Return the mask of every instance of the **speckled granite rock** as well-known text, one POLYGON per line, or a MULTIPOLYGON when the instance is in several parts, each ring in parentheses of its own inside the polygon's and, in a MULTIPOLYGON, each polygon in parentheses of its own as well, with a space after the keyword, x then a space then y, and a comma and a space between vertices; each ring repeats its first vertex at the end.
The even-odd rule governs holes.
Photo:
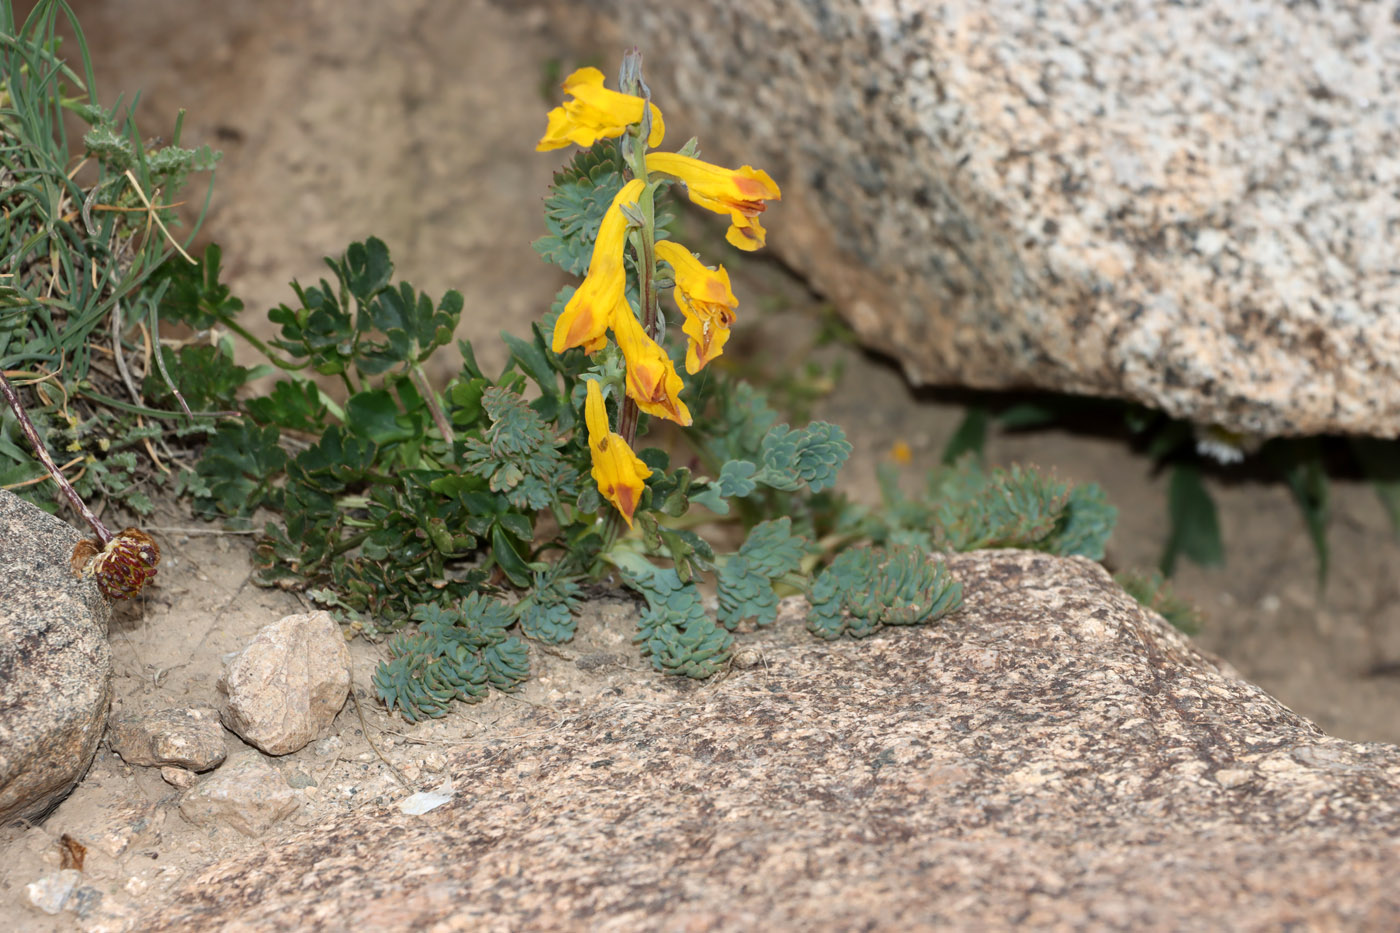
POLYGON ((1390 928, 1400 924, 1400 890, 1392 874, 1400 852, 1400 748, 1334 740, 1213 660, 1123 594, 1096 564, 1023 552, 981 552, 955 558, 951 567, 965 585, 966 608, 937 627, 894 631, 860 642, 820 643, 800 632, 799 603, 760 642, 764 661, 709 684, 647 677, 569 710, 539 710, 539 729, 457 753, 452 766, 457 800, 418 817, 374 806, 191 876, 143 920, 152 930, 458 929, 1169 929, 1390 928))
POLYGON ((1392 3, 1108 3, 1077 0, 891 3, 887 0, 699 0, 690 3, 590 0, 612 29, 581 20, 573 3, 558 18, 614 63, 621 47, 642 46, 649 79, 677 146, 694 130, 708 155, 763 166, 783 185, 783 201, 768 212, 771 246, 835 300, 866 342, 898 357, 913 382, 996 388, 1026 386, 1135 399, 1181 417, 1272 435, 1334 431, 1400 435, 1400 197, 1400 28, 1392 3))
POLYGON ((93 584, 72 576, 69 559, 74 544, 82 537, 74 528, 0 489, 0 824, 20 819, 38 819, 61 800, 86 771, 98 747, 110 706, 112 667, 106 633, 110 609, 93 584))

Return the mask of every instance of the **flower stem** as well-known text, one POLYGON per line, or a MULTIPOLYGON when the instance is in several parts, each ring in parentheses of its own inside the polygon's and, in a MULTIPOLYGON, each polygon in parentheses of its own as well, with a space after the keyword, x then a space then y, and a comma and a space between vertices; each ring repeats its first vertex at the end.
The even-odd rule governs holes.
POLYGON ((101 521, 87 506, 59 469, 51 457, 23 405, 15 388, 3 371, 0 371, 0 392, 15 414, 23 432, 41 462, 71 505, 92 528, 100 544, 105 548, 113 540, 113 535, 101 521))
MULTIPOLYGON (((638 275, 643 327, 646 334, 654 338, 657 321, 657 291, 655 286, 654 215, 654 196, 652 186, 644 187, 636 205, 643 218, 636 242, 639 253, 636 264, 638 275)), ((620 84, 621 91, 643 97, 645 101, 641 126, 632 128, 619 143, 635 178, 648 179, 645 157, 651 122, 650 109, 650 91, 641 76, 642 53, 635 48, 624 54, 620 84)), ((630 449, 634 447, 639 414, 637 403, 623 391, 619 410, 617 431, 630 449)), ((607 553, 624 531, 625 518, 616 509, 610 510, 604 532, 603 553, 607 553)))
POLYGON ((291 362, 274 353, 270 346, 239 324, 230 318, 221 317, 220 322, 252 345, 264 355, 272 365, 280 369, 293 372, 303 370, 308 366, 310 362, 297 363, 291 362))
POLYGON ((430 384, 420 363, 414 362, 411 372, 412 379, 417 386, 428 408, 432 418, 448 448, 450 459, 455 439, 455 435, 436 392, 430 384))

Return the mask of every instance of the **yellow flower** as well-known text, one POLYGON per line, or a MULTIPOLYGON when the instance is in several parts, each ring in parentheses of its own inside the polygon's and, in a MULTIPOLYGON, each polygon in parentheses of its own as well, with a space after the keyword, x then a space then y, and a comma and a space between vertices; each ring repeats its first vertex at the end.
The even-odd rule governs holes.
MULTIPOLYGON (((603 73, 596 68, 586 67, 573 72, 562 85, 564 90, 575 98, 549 111, 546 133, 537 145, 536 151, 547 151, 575 144, 583 148, 590 147, 601 138, 619 137, 629 125, 642 122, 644 98, 605 89, 603 73)), ((647 145, 654 147, 660 144, 664 136, 664 124, 659 110, 653 103, 651 109, 651 126, 647 145)))
POLYGON ((626 362, 627 393, 636 403, 639 409, 649 414, 671 420, 683 426, 692 424, 692 417, 686 405, 679 397, 684 384, 663 348, 644 332, 643 327, 629 308, 620 311, 613 318, 612 329, 626 362))
POLYGON ((592 476, 601 494, 614 505, 631 527, 634 513, 644 490, 644 481, 652 472, 634 453, 621 435, 611 432, 606 410, 598 380, 588 379, 585 415, 592 461, 592 476))
POLYGON ((552 349, 557 354, 573 347, 581 347, 590 354, 602 348, 607 342, 606 333, 615 315, 632 316, 625 298, 625 278, 624 251, 628 222, 621 209, 623 205, 635 203, 644 185, 642 180, 634 179, 623 186, 614 198, 601 223, 585 279, 569 300, 555 325, 552 337, 552 349))
POLYGON ((732 291, 728 275, 722 266, 713 271, 707 268, 684 247, 672 241, 658 241, 655 245, 657 256, 670 264, 674 272, 676 286, 673 295, 685 318, 683 331, 689 339, 686 361, 686 371, 694 375, 721 353, 729 337, 729 328, 733 323, 738 302, 732 291))
POLYGON ((698 159, 671 153, 651 153, 646 156, 647 169, 673 176, 685 183, 690 201, 713 212, 730 215, 731 224, 725 238, 736 247, 749 252, 764 246, 766 233, 756 217, 766 209, 765 201, 781 199, 780 189, 767 173, 747 165, 735 170, 724 169, 698 159))

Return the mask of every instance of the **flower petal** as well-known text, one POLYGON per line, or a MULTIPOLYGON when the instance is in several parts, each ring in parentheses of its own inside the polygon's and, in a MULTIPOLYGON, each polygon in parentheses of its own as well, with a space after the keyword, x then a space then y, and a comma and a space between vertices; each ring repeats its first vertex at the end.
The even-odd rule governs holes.
POLYGON ((627 393, 643 412, 674 421, 683 426, 691 425, 692 418, 688 408, 679 396, 683 388, 683 382, 663 348, 645 332, 641 324, 629 310, 615 315, 612 324, 613 332, 626 361, 627 373, 627 393))
POLYGON ((646 156, 647 170, 671 175, 685 183, 690 201, 706 209, 731 216, 731 226, 725 237, 736 248, 751 251, 764 245, 766 233, 756 216, 765 210, 767 200, 780 200, 781 190, 767 173, 745 165, 736 170, 726 169, 694 158, 672 153, 651 153, 646 156))
POLYGON ((601 494, 620 512, 631 528, 635 511, 645 487, 644 480, 652 474, 650 468, 636 456, 621 435, 611 432, 604 402, 598 380, 588 379, 585 415, 593 466, 591 474, 601 494))
POLYGON ((583 347, 588 354, 594 352, 606 344, 606 332, 619 308, 626 309, 624 252, 628 222, 621 209, 625 205, 635 203, 644 186, 643 180, 634 179, 621 188, 605 213, 596 238, 587 275, 567 304, 556 322, 551 343, 554 353, 561 353, 572 347, 583 347))
MULTIPOLYGON (((563 82, 563 89, 574 98, 549 111, 546 132, 537 145, 535 151, 548 151, 574 144, 584 148, 591 146, 599 139, 619 137, 630 124, 641 123, 645 101, 640 97, 606 89, 602 72, 595 68, 585 67, 574 72, 563 82)), ((651 109, 651 129, 648 140, 649 146, 659 145, 664 135, 664 123, 659 110, 653 103, 651 109)))
POLYGON ((727 272, 721 267, 709 270, 684 247, 672 241, 660 241, 656 243, 656 254, 673 268, 676 286, 673 295, 685 318, 683 331, 689 339, 686 363, 687 373, 694 374, 721 354, 729 336, 729 328, 733 323, 738 302, 733 293, 727 272))

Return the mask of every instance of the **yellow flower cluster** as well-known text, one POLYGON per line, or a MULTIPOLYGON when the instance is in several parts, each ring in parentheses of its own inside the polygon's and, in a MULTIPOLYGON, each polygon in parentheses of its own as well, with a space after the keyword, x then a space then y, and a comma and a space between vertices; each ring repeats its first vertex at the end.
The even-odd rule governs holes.
MULTIPOLYGON (((603 217, 585 278, 560 315, 551 338, 555 353, 579 346, 590 354, 605 347, 610 329, 626 362, 626 394, 641 411, 688 426, 693 417, 680 395, 683 383, 665 350, 648 333, 627 299, 624 254, 629 228, 628 209, 637 205, 653 173, 682 182, 692 203, 731 218, 726 240, 746 252, 764 246, 766 233, 758 218, 769 200, 781 199, 780 190, 768 174, 746 165, 734 171, 676 153, 650 152, 644 157, 648 178, 633 178, 617 193, 603 217)), ((602 73, 586 67, 571 74, 562 87, 574 98, 549 112, 546 132, 535 149, 545 152, 572 144, 587 147, 602 139, 618 137, 650 115, 647 147, 657 147, 665 136, 661 111, 641 97, 604 89, 602 73)), ((693 375, 722 353, 738 306, 724 267, 708 268, 684 247, 672 241, 655 242, 656 256, 671 267, 675 284, 673 296, 683 316, 687 340, 686 371, 693 375)), ((630 524, 650 471, 634 454, 624 437, 611 431, 598 381, 589 379, 585 415, 593 461, 593 475, 599 489, 630 524)))

